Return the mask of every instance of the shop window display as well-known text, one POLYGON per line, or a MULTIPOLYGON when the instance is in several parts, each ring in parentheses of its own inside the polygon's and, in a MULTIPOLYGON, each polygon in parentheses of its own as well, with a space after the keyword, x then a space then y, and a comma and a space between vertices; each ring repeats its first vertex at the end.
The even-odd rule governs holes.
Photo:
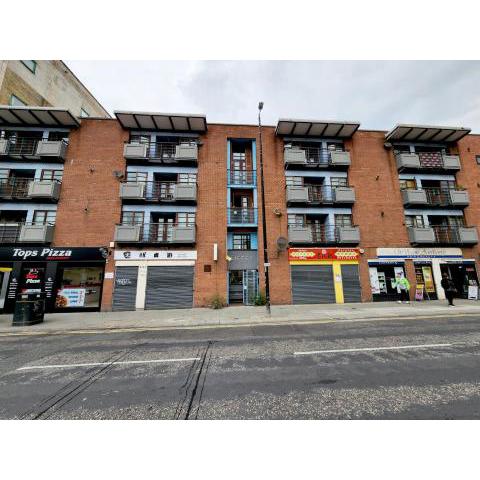
POLYGON ((60 284, 57 293, 55 304, 56 308, 98 308, 100 305, 101 292, 103 277, 103 267, 65 267, 62 272, 60 284))

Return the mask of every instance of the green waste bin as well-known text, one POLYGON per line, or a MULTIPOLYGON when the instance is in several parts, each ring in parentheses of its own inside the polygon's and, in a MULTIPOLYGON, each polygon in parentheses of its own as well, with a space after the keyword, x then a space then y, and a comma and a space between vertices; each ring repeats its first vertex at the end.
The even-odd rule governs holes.
POLYGON ((17 295, 17 298, 14 311, 12 326, 27 326, 42 323, 44 319, 45 307, 45 293, 27 293, 17 295))

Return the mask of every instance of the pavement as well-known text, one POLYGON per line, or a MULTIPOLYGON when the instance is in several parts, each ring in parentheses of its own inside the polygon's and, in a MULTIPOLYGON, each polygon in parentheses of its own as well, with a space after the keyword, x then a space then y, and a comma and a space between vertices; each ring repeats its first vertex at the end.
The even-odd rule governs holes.
POLYGON ((100 331, 95 334, 20 336, 0 337, 0 419, 356 419, 480 419, 480 316, 468 315, 455 317, 377 320, 372 321, 265 325, 231 328, 178 329, 158 331, 100 331))
POLYGON ((372 320, 376 319, 425 318, 466 315, 480 315, 480 302, 468 300, 456 300, 456 308, 448 307, 445 301, 412 302, 408 304, 399 304, 395 302, 299 305, 291 305, 271 306, 271 316, 267 314, 265 307, 234 306, 217 310, 206 308, 167 310, 153 310, 126 312, 100 312, 47 314, 43 323, 26 327, 11 327, 12 315, 0 315, 0 335, 55 334, 107 330, 127 330, 192 328, 233 327, 261 325, 278 325, 308 323, 346 322, 372 320))

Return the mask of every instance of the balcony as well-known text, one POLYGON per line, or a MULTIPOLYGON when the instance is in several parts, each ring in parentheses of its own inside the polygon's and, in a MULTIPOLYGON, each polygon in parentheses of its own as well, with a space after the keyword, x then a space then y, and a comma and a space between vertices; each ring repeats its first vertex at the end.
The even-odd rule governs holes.
POLYGON ((476 227, 461 227, 439 226, 431 226, 427 227, 407 227, 410 243, 416 245, 440 244, 443 245, 473 245, 478 243, 478 235, 476 227))
POLYGON ((359 227, 355 226, 336 226, 313 224, 306 224, 302 225, 288 225, 288 236, 290 244, 302 244, 309 245, 318 244, 322 245, 331 244, 346 244, 355 245, 360 242, 360 236, 359 227))
POLYGON ((196 229, 194 224, 168 223, 151 223, 142 225, 122 224, 116 226, 115 231, 115 241, 119 243, 137 243, 160 244, 195 244, 196 229))
POLYGON ((135 182, 127 181, 120 184, 120 198, 123 200, 130 200, 160 202, 196 202, 197 198, 197 187, 196 183, 183 183, 168 181, 155 181, 135 182))
POLYGON ((304 147, 288 146, 284 148, 284 162, 286 167, 291 166, 298 168, 326 168, 347 169, 351 163, 350 153, 347 151, 336 151, 315 147, 304 147))
POLYGON ((54 224, 26 223, 16 223, 12 222, 10 223, 4 223, 0 224, 0 244, 34 243, 51 243, 53 240, 54 228, 54 224))
POLYGON ((450 207, 465 207, 469 205, 469 196, 467 190, 447 189, 443 189, 431 187, 426 187, 422 189, 405 189, 401 191, 404 206, 411 207, 419 206, 447 208, 450 207))
POLYGON ((140 160, 158 163, 188 163, 197 162, 198 158, 198 146, 196 142, 186 142, 178 144, 165 142, 161 143, 154 143, 150 142, 140 143, 136 142, 134 143, 126 143, 124 146, 124 157, 128 160, 140 160))
POLYGON ((228 214, 228 219, 227 221, 229 226, 257 226, 257 208, 243 208, 240 207, 236 208, 230 208, 227 210, 228 214))
POLYGON ((319 185, 311 185, 307 186, 286 186, 286 196, 288 204, 303 204, 307 205, 330 204, 335 204, 339 205, 352 204, 355 202, 355 192, 354 188, 349 186, 335 187, 319 185))
POLYGON ((420 152, 418 153, 399 153, 395 154, 395 157, 398 171, 428 170, 431 171, 459 171, 461 167, 460 160, 458 155, 449 155, 438 152, 420 152))
POLYGON ((61 183, 56 180, 34 180, 30 178, 13 177, 6 179, 0 179, 0 198, 3 200, 27 200, 36 199, 48 201, 58 201, 60 193, 61 183))
POLYGON ((256 170, 232 170, 228 169, 227 172, 227 185, 230 187, 254 187, 256 184, 256 170))
POLYGON ((66 140, 60 140, 56 141, 48 140, 41 140, 30 138, 23 138, 0 139, 0 156, 5 156, 17 159, 53 159, 57 161, 61 160, 65 160, 68 143, 66 140))

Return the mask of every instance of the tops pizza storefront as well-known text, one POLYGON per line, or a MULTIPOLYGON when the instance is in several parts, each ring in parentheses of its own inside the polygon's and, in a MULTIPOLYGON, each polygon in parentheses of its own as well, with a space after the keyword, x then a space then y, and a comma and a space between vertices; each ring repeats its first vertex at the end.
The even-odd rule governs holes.
POLYGON ((45 312, 88 311, 100 311, 105 264, 108 253, 105 248, 31 247, 2 247, 0 251, 0 312, 5 313, 13 312, 17 295, 21 293, 45 293, 45 312))
POLYGON ((288 252, 291 276, 292 294, 292 304, 311 304, 357 302, 361 302, 361 290, 358 265, 360 257, 360 250, 356 248, 290 248, 288 252))

